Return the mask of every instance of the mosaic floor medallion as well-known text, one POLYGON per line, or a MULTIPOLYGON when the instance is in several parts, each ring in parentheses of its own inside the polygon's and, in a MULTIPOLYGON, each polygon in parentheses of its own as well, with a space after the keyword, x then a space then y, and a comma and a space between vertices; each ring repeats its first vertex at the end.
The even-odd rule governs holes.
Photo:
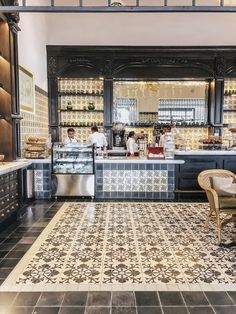
MULTIPOLYGON (((215 222, 211 221, 209 230, 203 227, 203 222, 208 211, 208 204, 184 203, 65 203, 26 254, 1 286, 0 290, 8 290, 36 291, 41 289, 58 290, 135 290, 143 289, 150 290, 223 290, 236 290, 236 247, 226 248, 217 246, 217 236, 215 228, 215 222)), ((223 237, 231 240, 235 235, 232 224, 224 228, 223 237)))

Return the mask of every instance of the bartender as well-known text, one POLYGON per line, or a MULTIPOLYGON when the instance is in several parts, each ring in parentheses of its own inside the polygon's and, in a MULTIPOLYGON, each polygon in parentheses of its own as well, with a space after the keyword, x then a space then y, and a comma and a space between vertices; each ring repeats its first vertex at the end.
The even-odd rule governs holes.
POLYGON ((100 132, 98 132, 98 130, 97 126, 93 126, 91 129, 92 134, 90 135, 88 139, 88 143, 91 145, 95 145, 97 147, 103 148, 107 146, 107 142, 106 138, 104 134, 100 132))
POLYGON ((176 123, 177 122, 172 121, 171 124, 171 131, 174 141, 178 140, 182 142, 184 141, 184 138, 180 132, 178 128, 177 130, 176 123))
POLYGON ((65 140, 64 139, 64 144, 70 146, 72 146, 76 143, 78 143, 78 141, 75 137, 75 130, 72 128, 68 128, 67 131, 67 136, 65 140))
POLYGON ((137 137, 134 131, 130 131, 128 137, 126 144, 128 152, 128 156, 138 156, 138 146, 136 142, 136 139, 137 137))
POLYGON ((165 137, 166 133, 170 133, 171 131, 171 126, 169 125, 165 125, 161 128, 160 132, 161 134, 159 144, 160 147, 164 147, 165 145, 165 137))

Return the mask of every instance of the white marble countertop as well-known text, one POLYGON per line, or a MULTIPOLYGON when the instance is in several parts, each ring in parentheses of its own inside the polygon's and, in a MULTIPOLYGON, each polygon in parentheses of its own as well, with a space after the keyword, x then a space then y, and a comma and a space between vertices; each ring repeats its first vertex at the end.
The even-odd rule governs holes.
POLYGON ((2 175, 19 169, 27 167, 32 164, 31 160, 24 159, 20 159, 20 160, 9 162, 5 162, 2 164, 0 164, 0 175, 2 175))
POLYGON ((186 162, 183 160, 164 160, 166 159, 157 160, 143 159, 132 157, 109 157, 111 158, 101 159, 97 159, 96 158, 95 163, 120 163, 118 164, 124 163, 128 163, 135 164, 139 163, 146 164, 182 164, 186 162))
POLYGON ((223 155, 227 156, 234 155, 236 156, 236 150, 229 151, 223 150, 189 150, 185 151, 175 150, 175 155, 186 155, 184 156, 191 155, 223 155))
POLYGON ((51 157, 47 157, 49 158, 39 159, 26 159, 30 161, 31 161, 32 164, 39 163, 51 163, 51 157))

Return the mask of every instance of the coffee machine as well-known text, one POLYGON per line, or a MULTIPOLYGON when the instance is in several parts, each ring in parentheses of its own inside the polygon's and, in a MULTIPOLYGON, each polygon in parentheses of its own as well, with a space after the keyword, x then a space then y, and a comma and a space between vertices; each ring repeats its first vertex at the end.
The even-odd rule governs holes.
POLYGON ((125 147, 125 124, 123 123, 114 123, 112 127, 112 131, 113 137, 112 135, 113 143, 113 149, 124 149, 125 147))

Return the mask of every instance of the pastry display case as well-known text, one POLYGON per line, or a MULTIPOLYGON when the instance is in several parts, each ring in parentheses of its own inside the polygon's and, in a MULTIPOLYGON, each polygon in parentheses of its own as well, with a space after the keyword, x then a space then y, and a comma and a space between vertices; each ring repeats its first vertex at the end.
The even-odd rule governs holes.
POLYGON ((74 143, 72 144, 54 143, 52 149, 52 168, 53 182, 54 192, 55 196, 89 196, 94 197, 94 147, 86 144, 80 144, 74 143))

